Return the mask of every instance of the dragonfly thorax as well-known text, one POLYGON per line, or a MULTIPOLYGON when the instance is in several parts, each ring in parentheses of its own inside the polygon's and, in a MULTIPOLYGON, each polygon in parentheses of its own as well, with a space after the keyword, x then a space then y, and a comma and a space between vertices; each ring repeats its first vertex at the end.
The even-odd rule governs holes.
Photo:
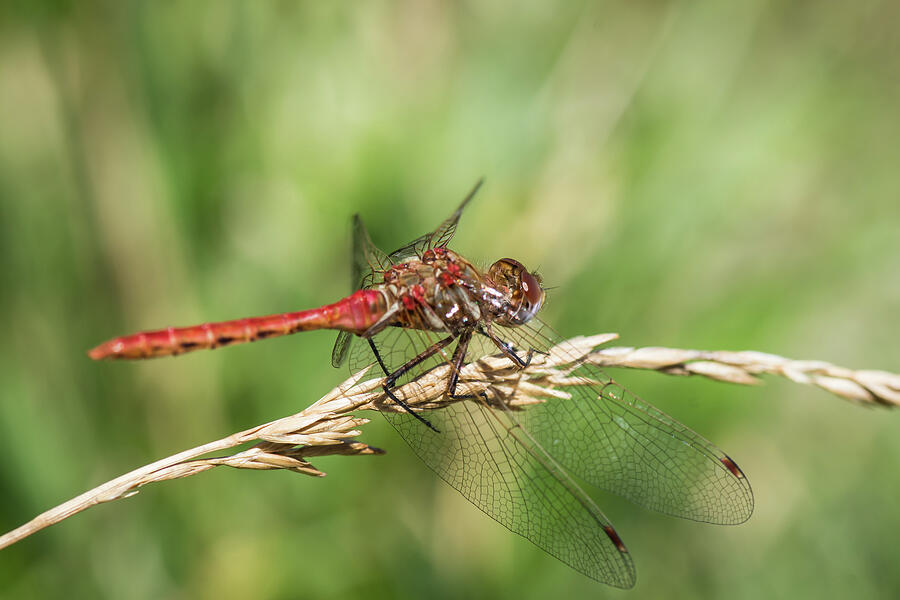
POLYGON ((450 332, 456 334, 473 326, 482 319, 481 292, 482 273, 467 260, 448 249, 441 247, 427 250, 421 257, 413 257, 403 263, 393 265, 383 273, 383 290, 390 304, 396 303, 399 309, 392 318, 394 325, 419 329, 450 332))
POLYGON ((383 275, 383 288, 390 304, 396 301, 401 308, 394 318, 394 324, 419 329, 447 331, 456 335, 487 320, 506 326, 521 325, 531 320, 541 307, 544 297, 539 278, 517 261, 507 258, 495 262, 485 274, 461 256, 446 248, 438 247, 424 252, 421 258, 413 258, 403 263, 391 266, 383 275))

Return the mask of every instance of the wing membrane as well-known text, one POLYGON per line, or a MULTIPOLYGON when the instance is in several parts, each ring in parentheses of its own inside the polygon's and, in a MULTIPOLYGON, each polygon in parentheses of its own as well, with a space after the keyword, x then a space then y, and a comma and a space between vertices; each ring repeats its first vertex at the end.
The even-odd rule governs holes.
POLYGON ((387 269, 392 265, 387 255, 374 244, 360 216, 356 214, 353 218, 353 251, 352 280, 357 287, 353 290, 369 287, 377 282, 373 278, 387 269))
MULTIPOLYGON (((378 276, 390 266, 390 261, 385 253, 375 246, 360 216, 356 213, 353 217, 352 225, 353 231, 352 276, 351 280, 353 287, 351 291, 368 288, 375 284, 378 276)), ((350 348, 353 343, 353 334, 343 331, 338 334, 332 353, 332 365, 337 368, 344 363, 348 355, 350 348)))
MULTIPOLYGON (((352 273, 353 291, 370 287, 380 282, 380 275, 392 265, 414 256, 420 256, 426 249, 445 246, 451 241, 462 213, 484 182, 480 179, 452 215, 443 221, 436 230, 418 238, 388 255, 374 245, 366 228, 358 214, 353 216, 353 256, 352 273)), ((337 368, 344 363, 354 342, 354 336, 347 332, 339 332, 332 353, 332 365, 337 368)))
MULTIPOLYGON (((383 413, 426 464, 486 514, 584 574, 609 584, 628 588, 634 581, 634 566, 607 519, 585 493, 572 482, 567 472, 595 485, 659 512, 704 522, 730 524, 746 521, 753 509, 753 498, 749 483, 727 455, 687 427, 634 396, 595 367, 581 363, 570 375, 586 385, 559 386, 570 394, 569 399, 553 398, 518 411, 503 409, 502 399, 493 400, 490 407, 480 398, 464 400, 424 415, 440 432, 434 432, 403 411, 383 413)), ((390 327, 372 340, 389 373, 447 334, 390 327)), ((496 334, 524 357, 529 348, 547 352, 551 347, 575 360, 580 354, 559 345, 557 334, 535 319, 530 325, 513 328, 493 327, 496 334)), ((496 346, 483 334, 472 338, 467 360, 498 352, 496 346)), ((398 385, 451 358, 454 348, 453 343, 408 374, 398 385)), ((350 365, 354 370, 374 362, 367 344, 357 344, 350 365)))
MULTIPOLYGON (((638 398, 593 365, 583 364, 570 374, 593 384, 561 387, 571 395, 570 399, 551 399, 525 410, 520 417, 521 424, 571 472, 591 484, 624 497, 638 504, 663 513, 698 521, 720 524, 737 524, 747 520, 753 511, 753 495, 748 481, 729 457, 717 447, 684 425, 638 398)), ((525 351, 530 347, 545 350, 557 344, 557 335, 535 319, 532 324, 516 328, 498 330, 498 334, 525 351)))
POLYGON ((424 251, 437 247, 446 247, 454 236, 461 214, 480 188, 484 180, 480 179, 452 215, 442 222, 437 229, 414 240, 408 244, 396 250, 389 255, 389 258, 394 264, 412 256, 421 256, 424 251))
MULTIPOLYGON (((510 410, 498 392, 492 397, 460 400, 426 415, 437 431, 430 429, 405 411, 382 411, 420 458, 436 473, 492 518, 577 570, 597 580, 620 587, 632 587, 635 575, 631 557, 603 513, 567 473, 656 511, 698 521, 731 525, 745 521, 753 511, 753 493, 743 473, 725 453, 690 429, 627 391, 596 367, 585 362, 580 352, 560 342, 554 331, 535 318, 529 324, 513 328, 492 326, 496 336, 524 358, 530 349, 544 354, 552 348, 575 363, 557 387, 569 393, 567 398, 552 397, 522 410, 510 410)), ((434 231, 387 255, 374 247, 359 217, 354 219, 354 275, 361 287, 372 286, 390 265, 451 241, 464 208, 481 186, 480 180, 456 211, 434 231)), ((376 361, 370 347, 374 347, 385 372, 392 373, 449 334, 389 326, 367 343, 355 343, 349 363, 354 372, 376 361)), ((397 386, 452 358, 455 346, 451 343, 404 375, 397 386)), ((498 351, 483 329, 477 329, 466 356, 469 361, 498 351)), ((352 336, 340 334, 332 357, 335 367, 345 360, 352 336)))
MULTIPOLYGON (((576 485, 565 471, 517 421, 518 414, 506 409, 498 397, 491 408, 480 398, 459 401, 439 410, 429 411, 424 415, 440 432, 434 432, 406 412, 382 412, 419 457, 436 473, 482 511, 506 527, 582 573, 604 583, 625 588, 634 585, 635 575, 633 561, 609 521, 587 494, 576 485)), ((447 334, 391 327, 374 337, 373 341, 387 369, 393 371, 447 334)), ((449 360, 455 347, 452 343, 440 353, 414 368, 404 380, 413 379, 427 370, 449 360)), ((351 370, 376 362, 367 344, 357 344, 351 356, 351 370)), ((476 352, 485 352, 478 340, 476 352)))
POLYGON ((635 584, 635 571, 632 559, 607 519, 596 505, 543 449, 520 430, 511 411, 486 406, 480 400, 464 400, 427 415, 440 433, 430 430, 406 413, 387 412, 383 413, 420 458, 443 479, 486 514, 578 571, 596 580, 627 589, 635 584))

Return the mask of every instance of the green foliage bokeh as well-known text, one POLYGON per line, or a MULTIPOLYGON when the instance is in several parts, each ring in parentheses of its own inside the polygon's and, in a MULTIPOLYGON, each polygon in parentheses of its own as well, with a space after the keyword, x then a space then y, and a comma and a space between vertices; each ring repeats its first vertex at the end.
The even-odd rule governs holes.
MULTIPOLYGON (((267 2, 48 2, 0 7, 0 456, 0 526, 6 531, 90 487, 153 460, 306 407, 348 375, 329 368, 331 333, 321 332, 141 364, 91 363, 84 351, 104 339, 137 330, 293 310, 333 301, 349 289, 349 219, 359 211, 378 245, 390 250, 438 224, 481 175, 488 181, 464 217, 454 247, 483 265, 507 255, 539 269, 551 290, 543 316, 565 335, 618 331, 624 344, 767 351, 854 367, 900 371, 900 57, 898 4, 783 2, 738 2, 267 2)), ((435 597, 659 597, 800 598, 897 597, 899 417, 889 411, 860 409, 818 391, 776 380, 754 389, 640 373, 617 373, 630 389, 717 443, 740 463, 756 490, 756 515, 739 527, 711 527, 652 514, 606 494, 597 496, 637 560, 637 590, 621 593, 593 583, 492 522, 432 475, 377 414, 361 439, 389 451, 382 457, 335 457, 316 462, 328 478, 223 470, 145 489, 135 498, 98 507, 0 552, 0 589, 4 598, 435 597)))

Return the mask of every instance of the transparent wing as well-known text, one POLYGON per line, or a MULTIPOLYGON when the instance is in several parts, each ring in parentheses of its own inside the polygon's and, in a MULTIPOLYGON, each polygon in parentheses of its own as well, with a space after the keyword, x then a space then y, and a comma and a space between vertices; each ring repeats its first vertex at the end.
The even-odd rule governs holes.
MULTIPOLYGON (((552 398, 517 413, 519 422, 566 470, 594 486, 616 494, 645 507, 668 515, 716 524, 736 524, 746 521, 753 512, 754 500, 750 483, 735 461, 713 444, 673 418, 638 398, 595 366, 583 363, 567 375, 578 379, 580 385, 560 385, 556 387, 570 395, 568 399, 552 398)), ((444 336, 437 334, 395 328, 375 337, 375 342, 389 370, 395 369, 444 336)), ((555 346, 560 354, 569 354, 572 359, 580 355, 574 351, 570 352, 552 329, 535 318, 530 324, 513 328, 493 327, 500 340, 511 343, 520 357, 525 358, 530 347, 543 353, 555 346)), ((466 356, 468 361, 497 352, 496 346, 483 335, 475 335, 466 356)), ((454 348, 452 344, 421 366, 423 370, 450 359, 454 348)), ((372 362, 371 354, 359 358, 356 365, 361 367, 372 362)), ((413 378, 419 371, 414 371, 401 382, 413 378)))
POLYGON ((436 247, 446 247, 452 239, 462 212, 478 191, 484 180, 480 179, 452 215, 442 222, 437 229, 414 240, 408 244, 396 250, 389 255, 389 259, 394 263, 400 262, 412 256, 421 256, 424 251, 436 247))
MULTIPOLYGON (((389 327, 369 340, 361 339, 356 341, 350 354, 349 367, 351 374, 371 365, 376 365, 370 374, 374 377, 392 373, 433 344, 447 337, 447 334, 415 330, 399 327, 389 327), (374 345, 388 373, 384 372, 372 352, 370 344, 374 345)), ((427 370, 442 363, 450 361, 454 346, 451 345, 416 367, 397 381, 401 385, 427 370)))
MULTIPOLYGON (((595 504, 571 479, 562 467, 516 421, 518 414, 504 408, 501 399, 495 399, 491 408, 480 398, 460 401, 439 410, 428 411, 424 416, 439 430, 434 432, 405 412, 382 412, 422 460, 443 479, 489 516, 575 569, 601 582, 624 588, 634 585, 635 571, 631 557, 612 525, 595 504)), ((446 334, 392 327, 374 337, 373 341, 386 368, 392 372, 443 338, 446 334)), ((401 382, 413 379, 429 369, 449 360, 456 346, 452 344, 411 371, 401 382)), ((358 343, 351 356, 351 370, 376 362, 368 344, 358 343)))
POLYGON ((379 282, 374 280, 392 265, 387 255, 374 244, 360 216, 356 214, 353 218, 353 262, 352 269, 353 281, 356 286, 353 290, 366 288, 379 282))
POLYGON ((383 413, 420 458, 443 479, 489 516, 578 571, 598 581, 622 588, 632 587, 636 578, 632 559, 608 520, 594 503, 546 452, 519 428, 511 411, 487 406, 480 400, 465 400, 426 414, 440 433, 428 429, 407 413, 387 412, 383 413))
POLYGON ((340 367, 346 360, 351 346, 353 342, 353 336, 350 332, 342 331, 338 333, 332 352, 332 366, 336 368, 340 367))
MULTIPOLYGON (((551 398, 522 412, 518 419, 535 439, 572 473, 591 484, 659 512, 693 520, 718 524, 737 524, 746 521, 752 513, 754 501, 749 482, 735 462, 717 447, 681 423, 638 398, 593 365, 583 364, 569 374, 590 384, 559 387, 571 395, 570 399, 551 398)), ((536 319, 529 324, 515 328, 495 328, 495 333, 502 339, 513 344, 523 356, 529 348, 546 350, 560 343, 557 334, 536 319)), ((566 352, 564 343, 557 351, 566 352)))
MULTIPOLYGON (((351 281, 354 286, 351 291, 368 288, 377 283, 380 276, 391 264, 386 254, 375 246, 360 216, 355 214, 352 221, 353 237, 352 276, 351 281)), ((347 357, 354 338, 353 334, 346 332, 339 332, 332 353, 332 365, 337 368, 344 363, 347 357)))
MULTIPOLYGON (((569 398, 549 398, 543 403, 515 411, 506 410, 499 399, 490 408, 478 397, 424 414, 440 433, 434 432, 404 412, 383 413, 425 463, 485 513, 579 571, 608 584, 628 587, 634 581, 634 567, 615 531, 593 502, 570 479, 566 472, 658 512, 705 522, 731 525, 745 521, 753 511, 752 488, 742 472, 725 453, 682 424, 634 396, 595 367, 583 363, 566 375, 566 384, 556 386, 570 394, 569 398)), ((392 371, 447 335, 392 327, 372 340, 388 371, 392 371)), ((574 359, 581 354, 569 350, 547 326, 534 319, 530 325, 513 328, 493 327, 496 334, 524 358, 530 348, 543 352, 550 349, 574 359)), ((476 335, 471 341, 466 360, 497 353, 497 348, 485 335, 476 335)), ((451 358, 453 343, 409 373, 399 384, 451 358)), ((375 362, 367 344, 357 344, 351 362, 354 370, 375 362)))
MULTIPOLYGON (((480 179, 452 215, 448 218, 433 232, 423 235, 388 255, 375 246, 367 230, 358 214, 353 216, 353 248, 352 281, 355 286, 353 290, 368 288, 380 282, 380 275, 392 265, 414 256, 420 256, 427 249, 447 245, 452 240, 461 214, 483 183, 483 179, 480 179)), ((332 353, 332 365, 337 368, 344 363, 354 342, 354 336, 346 332, 339 332, 332 353)))

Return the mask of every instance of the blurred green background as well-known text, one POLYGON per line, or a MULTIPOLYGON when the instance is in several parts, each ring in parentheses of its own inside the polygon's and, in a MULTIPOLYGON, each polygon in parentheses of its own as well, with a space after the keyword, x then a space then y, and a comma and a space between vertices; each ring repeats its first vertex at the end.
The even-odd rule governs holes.
MULTIPOLYGON (((454 246, 483 265, 508 254, 541 271, 552 290, 543 316, 565 335, 620 331, 623 344, 768 351, 860 368, 900 371, 900 5, 895 2, 676 2, 641 2, 212 2, 7 3, 0 10, 0 276, 0 526, 6 530, 95 485, 156 459, 304 408, 348 375, 329 367, 332 333, 322 332, 141 364, 91 363, 84 351, 106 338, 143 329, 299 309, 331 301, 349 290, 350 215, 361 212, 378 244, 390 249, 437 225, 482 174, 488 181, 464 218, 454 246)), ((4 598, 139 598, 520 597, 815 598, 898 597, 900 413, 855 407, 823 392, 776 380, 754 389, 633 372, 614 373, 631 389, 717 443, 739 462, 755 488, 757 508, 752 520, 738 527, 715 527, 659 516, 607 495, 597 495, 639 566, 637 589, 624 593, 592 582, 491 521, 430 473, 377 414, 361 439, 389 451, 383 457, 335 457, 314 462, 330 474, 320 480, 289 473, 222 470, 146 489, 134 498, 93 509, 0 552, 0 589, 4 598)))

